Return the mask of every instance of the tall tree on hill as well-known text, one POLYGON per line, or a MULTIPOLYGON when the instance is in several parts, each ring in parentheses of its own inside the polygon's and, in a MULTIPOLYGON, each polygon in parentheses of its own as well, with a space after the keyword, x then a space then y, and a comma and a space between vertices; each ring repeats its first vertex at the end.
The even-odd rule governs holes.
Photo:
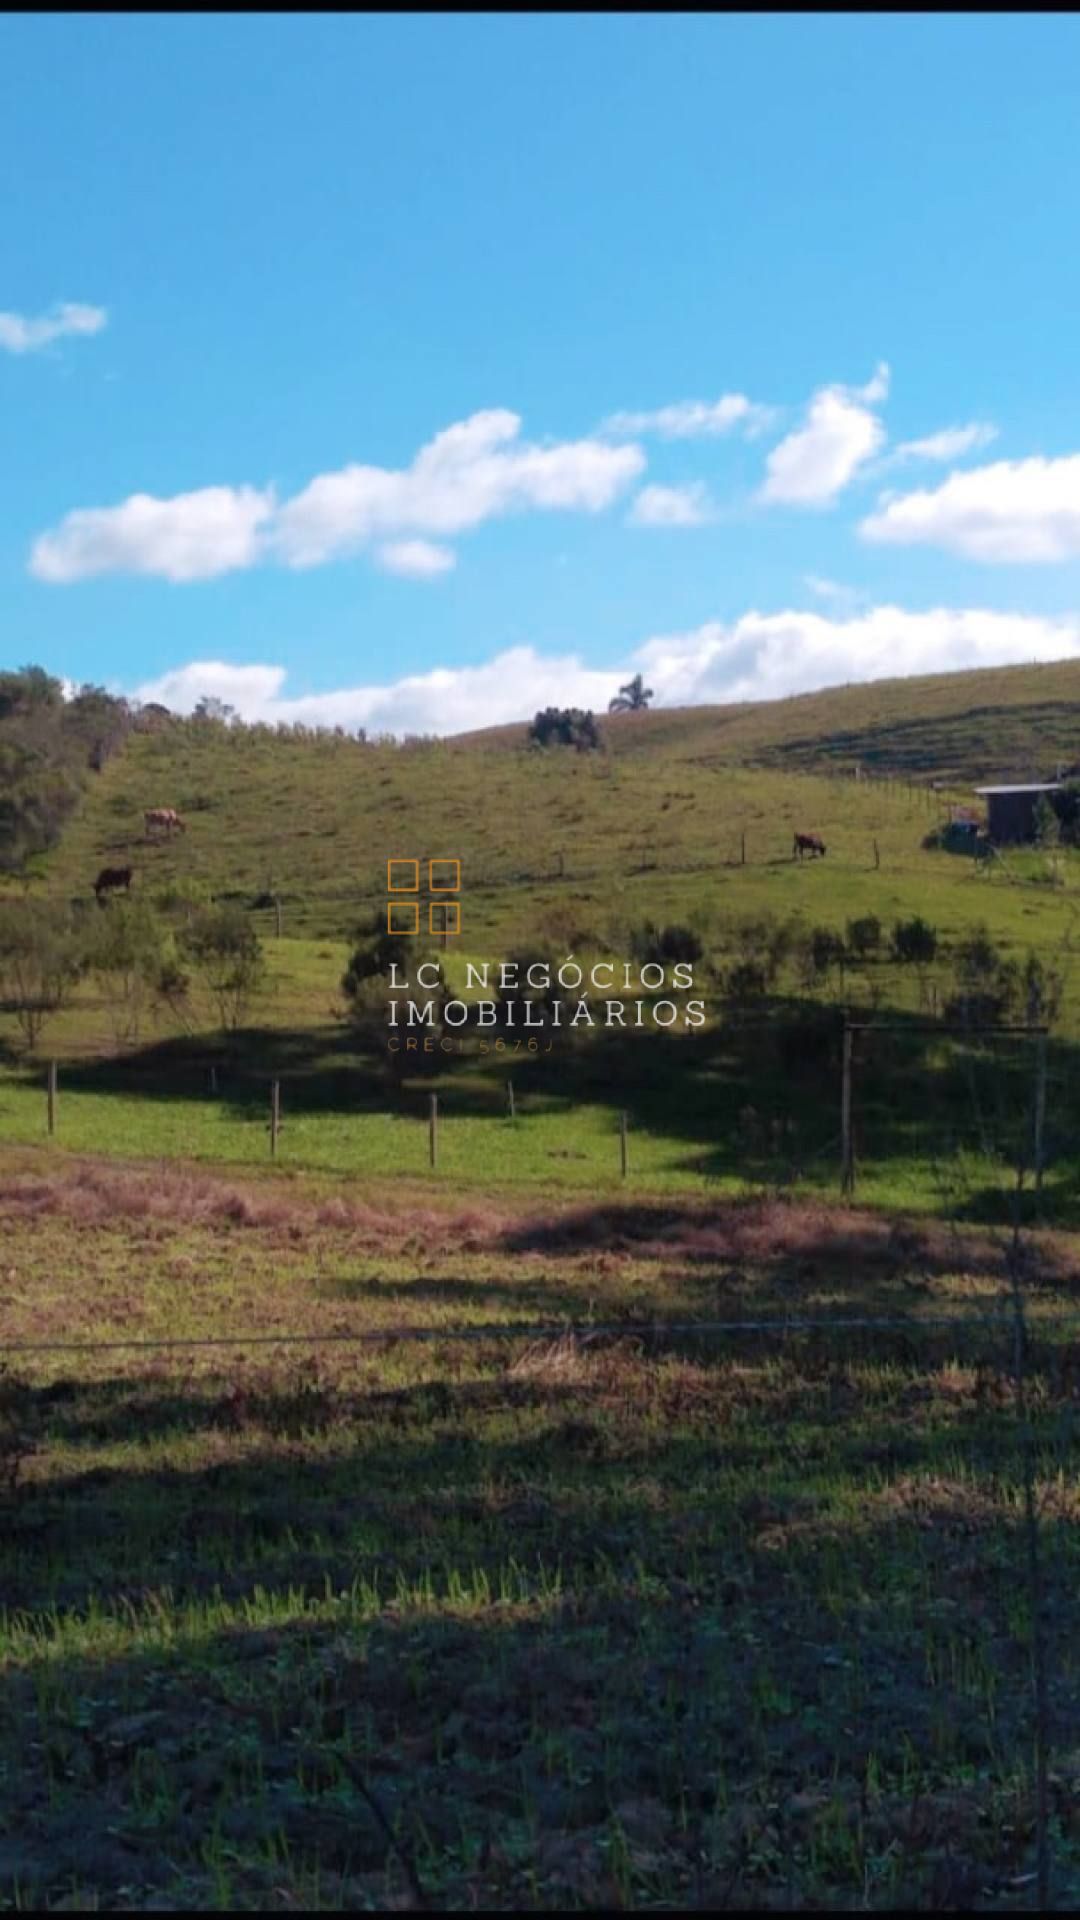
POLYGON ((38 667, 30 666, 0 674, 0 871, 15 872, 55 844, 92 771, 98 772, 122 742, 131 720, 127 703, 88 685, 66 697, 62 683, 38 667))
POLYGON ((654 696, 654 689, 645 687, 640 671, 626 684, 620 687, 618 695, 609 702, 609 713, 646 710, 650 701, 654 696))

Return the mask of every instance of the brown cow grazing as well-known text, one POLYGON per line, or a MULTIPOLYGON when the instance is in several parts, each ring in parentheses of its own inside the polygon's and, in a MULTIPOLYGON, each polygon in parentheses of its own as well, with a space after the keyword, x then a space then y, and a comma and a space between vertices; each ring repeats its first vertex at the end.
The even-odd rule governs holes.
POLYGON ((818 835, 796 832, 794 837, 793 858, 802 858, 804 854, 808 853, 812 856, 824 857, 826 853, 826 848, 824 843, 818 835))
POLYGON ((94 884, 94 891, 99 905, 103 904, 108 894, 114 891, 129 893, 132 879, 132 871, 131 867, 119 868, 106 868, 101 870, 94 884))

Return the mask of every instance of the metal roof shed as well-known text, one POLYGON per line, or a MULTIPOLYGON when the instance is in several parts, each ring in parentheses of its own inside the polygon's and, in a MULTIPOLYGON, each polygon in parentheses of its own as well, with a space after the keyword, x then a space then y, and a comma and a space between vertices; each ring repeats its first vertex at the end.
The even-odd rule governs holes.
POLYGON ((974 791, 987 802, 989 836, 996 843, 1025 842, 1035 839, 1035 812, 1039 798, 1062 790, 1059 782, 1036 783, 980 787, 974 791))

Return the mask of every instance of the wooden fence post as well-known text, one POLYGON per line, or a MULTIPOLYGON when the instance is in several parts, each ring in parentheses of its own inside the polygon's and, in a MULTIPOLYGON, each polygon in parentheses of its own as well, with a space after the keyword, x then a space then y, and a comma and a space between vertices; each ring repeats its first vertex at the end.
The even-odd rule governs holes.
POLYGON ((845 1023, 843 1039, 843 1055, 841 1101, 841 1188, 844 1195, 850 1197, 854 1190, 855 1174, 852 1129, 852 1067, 853 1035, 850 1027, 845 1023))
POLYGON ((280 1124, 280 1084, 276 1078, 271 1084, 270 1143, 271 1157, 276 1159, 280 1124))
POLYGON ((48 1064, 47 1089, 47 1124, 49 1137, 55 1134, 57 1083, 57 1063, 53 1059, 48 1064))
POLYGON ((430 1096, 429 1117, 429 1152, 431 1169, 436 1170, 438 1161, 438 1097, 433 1092, 430 1096))
POLYGON ((216 1097, 217 1093, 217 1072, 216 1065, 211 1064, 208 1069, 208 1077, 209 1091, 212 1096, 216 1097))
POLYGON ((1045 1034, 1039 1034, 1036 1043, 1036 1073, 1033 1152, 1034 1156, 1034 1182, 1036 1192, 1041 1192, 1043 1180, 1044 1141, 1046 1090, 1047 1043, 1045 1034))
POLYGON ((274 899, 275 915, 276 938, 281 939, 283 930, 283 911, 281 898, 276 894, 274 899))
POLYGON ((874 858, 874 865, 876 871, 880 868, 880 854, 878 842, 875 837, 873 842, 874 858))
POLYGON ((628 1116, 624 1109, 620 1114, 620 1150, 621 1176, 626 1179, 628 1172, 628 1116))
POLYGON ((508 1078, 506 1083, 507 1103, 507 1112, 509 1120, 513 1123, 516 1119, 515 1098, 512 1080, 508 1078))
POLYGON ((745 866, 746 862, 746 835, 744 830, 741 834, 741 859, 740 864, 745 866))

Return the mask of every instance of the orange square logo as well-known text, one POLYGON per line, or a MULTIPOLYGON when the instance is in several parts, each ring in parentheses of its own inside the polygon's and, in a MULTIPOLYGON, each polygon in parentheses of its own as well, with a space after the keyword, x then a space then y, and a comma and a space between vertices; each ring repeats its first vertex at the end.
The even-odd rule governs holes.
POLYGON ((433 934, 443 933, 449 935, 460 935, 460 920, 461 910, 459 901, 429 902, 429 931, 433 934))
POLYGON ((420 882, 420 861, 416 859, 389 859, 387 865, 388 877, 387 888, 388 892, 419 892, 420 882))
POLYGON ((419 902, 414 902, 399 900, 389 900, 387 910, 387 929, 390 934, 415 935, 419 933, 420 915, 419 902))
POLYGON ((460 859, 429 859, 429 890, 434 893, 460 892, 461 886, 460 859))

